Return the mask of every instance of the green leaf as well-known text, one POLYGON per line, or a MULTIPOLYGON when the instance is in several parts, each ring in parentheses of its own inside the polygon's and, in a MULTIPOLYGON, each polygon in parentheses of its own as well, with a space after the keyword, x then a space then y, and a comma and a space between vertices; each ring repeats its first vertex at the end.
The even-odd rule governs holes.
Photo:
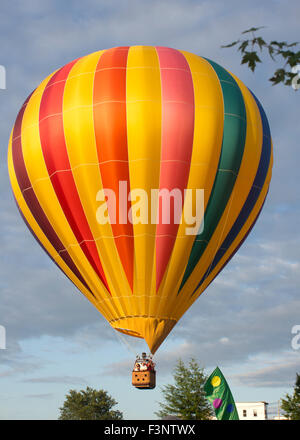
POLYGON ((261 62, 260 58, 258 56, 256 51, 248 52, 246 51, 242 59, 241 64, 248 64, 248 66, 254 73, 254 71, 256 67, 256 63, 261 62))
POLYGON ((236 41, 231 43, 227 45, 222 45, 221 48, 228 48, 232 47, 237 44, 240 40, 238 40, 236 41))
POLYGON ((284 84, 287 85, 291 85, 292 83, 293 78, 298 75, 291 72, 286 72, 284 84))
POLYGON ((258 37, 256 39, 256 43, 257 43, 260 49, 261 51, 263 47, 266 46, 266 42, 262 39, 264 38, 258 37))
POLYGON ((269 54, 273 61, 275 61, 275 59, 273 55, 274 51, 274 49, 270 44, 268 47, 267 45, 269 54))
POLYGON ((243 54, 245 51, 245 50, 249 43, 249 40, 244 40, 240 46, 239 46, 238 50, 242 52, 243 54))
POLYGON ((287 63, 288 63, 290 67, 297 66, 295 65, 300 64, 300 51, 295 53, 292 52, 290 56, 288 58, 287 63))
POLYGON ((286 72, 282 67, 281 69, 277 69, 274 74, 274 76, 269 79, 273 84, 271 85, 275 85, 278 84, 282 82, 284 82, 285 78, 286 72))
POLYGON ((286 51, 280 50, 278 52, 279 56, 280 55, 285 59, 286 59, 294 55, 294 52, 293 52, 289 50, 286 51))
POLYGON ((255 32, 260 29, 265 28, 265 26, 260 26, 262 27, 253 27, 242 32, 242 34, 248 33, 251 32, 255 32))
POLYGON ((284 42, 271 41, 270 45, 279 47, 281 50, 282 48, 287 46, 287 44, 288 43, 284 42))

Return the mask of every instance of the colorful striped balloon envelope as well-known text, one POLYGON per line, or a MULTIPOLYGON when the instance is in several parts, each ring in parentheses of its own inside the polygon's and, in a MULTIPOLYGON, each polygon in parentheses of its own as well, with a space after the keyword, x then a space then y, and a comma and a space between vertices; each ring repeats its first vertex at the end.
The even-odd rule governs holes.
POLYGON ((18 208, 25 222, 35 238, 57 265, 108 321, 114 329, 129 335, 144 338, 153 354, 178 321, 228 262, 246 238, 259 216, 269 188, 272 166, 272 144, 268 122, 260 102, 239 79, 215 62, 187 52, 164 47, 132 46, 99 51, 72 61, 50 75, 35 89, 22 106, 13 128, 9 145, 8 164, 11 183, 18 208))

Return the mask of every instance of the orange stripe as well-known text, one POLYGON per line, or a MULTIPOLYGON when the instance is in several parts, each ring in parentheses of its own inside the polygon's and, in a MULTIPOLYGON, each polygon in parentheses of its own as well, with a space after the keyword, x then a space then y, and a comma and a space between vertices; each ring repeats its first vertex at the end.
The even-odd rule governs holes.
POLYGON ((94 87, 94 115, 95 133, 100 170, 104 189, 111 189, 116 196, 116 222, 112 223, 112 213, 108 207, 108 213, 111 218, 111 224, 117 249, 131 289, 133 288, 133 266, 134 242, 132 225, 128 220, 127 214, 130 208, 130 203, 128 199, 130 188, 128 161, 126 106, 126 68, 129 47, 122 47, 106 50, 100 58, 95 74, 94 87), (119 193, 119 182, 127 182, 122 184, 125 189, 126 202, 122 204, 122 197, 119 193))

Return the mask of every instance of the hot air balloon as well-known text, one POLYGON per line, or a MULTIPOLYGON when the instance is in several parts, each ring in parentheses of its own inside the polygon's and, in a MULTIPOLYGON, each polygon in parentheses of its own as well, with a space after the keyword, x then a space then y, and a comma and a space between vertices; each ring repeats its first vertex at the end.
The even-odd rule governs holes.
POLYGON ((185 51, 165 47, 131 46, 99 51, 72 61, 50 75, 35 89, 22 106, 12 131, 8 154, 9 175, 17 206, 30 231, 55 263, 100 312, 115 330, 145 340, 151 353, 155 352, 182 316, 230 260, 247 236, 259 216, 269 188, 272 166, 272 145, 269 125, 262 106, 252 92, 234 75, 213 61, 185 51))

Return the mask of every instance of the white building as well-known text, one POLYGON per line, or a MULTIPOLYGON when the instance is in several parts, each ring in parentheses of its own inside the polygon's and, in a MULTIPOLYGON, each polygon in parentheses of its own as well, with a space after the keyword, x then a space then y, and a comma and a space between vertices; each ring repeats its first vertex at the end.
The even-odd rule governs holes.
POLYGON ((259 401, 261 402, 236 402, 236 406, 240 420, 265 420, 268 418, 267 411, 267 407, 268 403, 263 401, 259 401))

